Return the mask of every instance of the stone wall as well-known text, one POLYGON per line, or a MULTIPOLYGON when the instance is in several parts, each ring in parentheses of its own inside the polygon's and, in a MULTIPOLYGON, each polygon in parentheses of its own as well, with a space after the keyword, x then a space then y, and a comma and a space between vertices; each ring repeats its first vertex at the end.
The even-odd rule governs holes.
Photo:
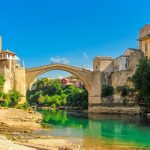
POLYGON ((125 85, 130 86, 128 87, 133 88, 134 86, 134 85, 131 80, 131 79, 134 74, 136 70, 136 68, 140 60, 143 56, 143 53, 142 52, 137 50, 137 51, 130 53, 130 56, 128 60, 129 61, 128 64, 128 69, 126 70, 118 71, 114 71, 111 76, 111 81, 112 85, 114 88, 125 85))
POLYGON ((133 77, 134 72, 130 71, 120 71, 112 73, 111 78, 111 83, 114 88, 118 88, 117 87, 126 85, 130 87, 131 88, 135 87, 134 86, 132 80, 131 82, 132 75, 133 77))
POLYGON ((14 85, 15 90, 19 91, 20 92, 22 96, 26 96, 26 82, 25 73, 25 69, 23 68, 16 68, 15 70, 15 74, 14 78, 15 86, 14 85))
POLYGON ((113 70, 113 59, 110 57, 95 57, 93 61, 93 71, 108 72, 112 72, 113 70))
POLYGON ((114 106, 116 107, 101 106, 91 106, 89 110, 88 111, 88 112, 93 113, 107 113, 111 114, 109 113, 114 114, 119 114, 117 113, 122 114, 140 114, 141 112, 141 110, 139 106, 131 106, 133 107, 125 106, 127 107, 123 106, 122 107, 118 106, 120 107, 114 106))
POLYGON ((0 69, 0 74, 2 74, 4 76, 5 80, 4 86, 3 89, 4 92, 7 93, 11 90, 13 89, 14 83, 14 77, 12 73, 9 69, 5 68, 4 69, 0 69))

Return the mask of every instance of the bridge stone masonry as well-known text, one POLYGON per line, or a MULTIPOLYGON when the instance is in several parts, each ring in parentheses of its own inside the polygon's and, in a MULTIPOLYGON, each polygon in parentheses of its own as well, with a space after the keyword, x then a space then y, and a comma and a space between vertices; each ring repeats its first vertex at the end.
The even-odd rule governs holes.
POLYGON ((88 96, 89 110, 92 108, 92 105, 99 104, 101 103, 101 85, 102 73, 99 71, 92 71, 85 69, 71 66, 63 64, 53 64, 49 65, 41 66, 38 67, 26 69, 25 74, 26 72, 26 89, 28 90, 30 87, 34 79, 40 75, 47 72, 51 70, 61 70, 69 72, 74 75, 80 78, 83 82, 88 92, 88 96))

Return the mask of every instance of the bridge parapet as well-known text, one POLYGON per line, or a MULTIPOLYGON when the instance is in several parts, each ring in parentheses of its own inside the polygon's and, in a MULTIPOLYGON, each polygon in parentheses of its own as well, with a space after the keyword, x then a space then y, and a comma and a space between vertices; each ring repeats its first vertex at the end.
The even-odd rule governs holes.
POLYGON ((54 64, 52 64, 40 66, 37 67, 27 68, 26 71, 30 71, 31 69, 31 71, 43 68, 52 67, 58 66, 67 67, 73 68, 77 70, 91 71, 90 72, 92 71, 84 68, 81 68, 69 65, 56 63, 54 64))

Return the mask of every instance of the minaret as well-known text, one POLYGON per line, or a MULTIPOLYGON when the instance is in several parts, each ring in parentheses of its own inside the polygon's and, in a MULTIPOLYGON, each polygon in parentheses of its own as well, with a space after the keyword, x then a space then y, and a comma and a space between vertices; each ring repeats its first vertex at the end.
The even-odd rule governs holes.
POLYGON ((2 37, 0 35, 0 53, 2 50, 2 37))

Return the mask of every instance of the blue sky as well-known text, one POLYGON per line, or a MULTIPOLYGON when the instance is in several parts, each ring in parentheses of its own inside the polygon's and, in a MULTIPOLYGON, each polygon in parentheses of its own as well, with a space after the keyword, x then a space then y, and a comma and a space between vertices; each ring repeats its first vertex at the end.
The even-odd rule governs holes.
MULTIPOLYGON (((17 53, 20 58, 24 59, 26 67, 33 67, 48 64, 54 61, 61 61, 79 67, 83 65, 90 68, 92 65, 92 59, 96 56, 109 56, 116 57, 122 54, 125 49, 131 47, 136 48, 138 44, 137 40, 138 36, 138 30, 145 24, 150 23, 150 0, 74 0, 4 0, 0 0, 0 34, 3 38, 3 49, 7 48, 17 53)), ((52 77, 66 74, 63 72, 59 72, 53 71, 49 73, 52 77)))

